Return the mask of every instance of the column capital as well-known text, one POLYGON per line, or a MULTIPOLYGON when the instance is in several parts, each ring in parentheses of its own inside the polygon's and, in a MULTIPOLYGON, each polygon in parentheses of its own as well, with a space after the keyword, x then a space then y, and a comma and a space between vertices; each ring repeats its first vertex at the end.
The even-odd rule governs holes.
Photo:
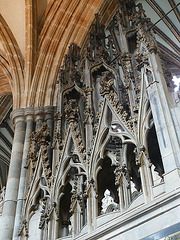
POLYGON ((44 107, 40 106, 39 107, 35 107, 34 110, 34 114, 36 115, 40 115, 44 113, 44 107))
POLYGON ((25 122, 24 108, 19 108, 14 110, 13 110, 10 115, 11 118, 14 125, 15 125, 19 122, 25 122))
POLYGON ((26 107, 24 113, 25 111, 26 121, 26 122, 31 121, 35 120, 34 119, 34 108, 32 107, 26 107))
POLYGON ((54 107, 52 106, 45 106, 44 109, 45 120, 52 119, 53 119, 54 115, 54 107))
POLYGON ((44 113, 47 114, 45 113, 49 114, 53 114, 54 112, 54 106, 50 105, 51 106, 45 106, 44 109, 44 113))
POLYGON ((24 110, 26 116, 29 115, 34 115, 34 108, 32 107, 26 107, 24 110))
POLYGON ((157 51, 157 47, 155 45, 151 45, 151 47, 150 45, 148 49, 150 53, 156 53, 157 51))
POLYGON ((44 107, 40 106, 39 107, 35 107, 34 109, 35 121, 36 122, 40 120, 41 121, 43 121, 44 107))

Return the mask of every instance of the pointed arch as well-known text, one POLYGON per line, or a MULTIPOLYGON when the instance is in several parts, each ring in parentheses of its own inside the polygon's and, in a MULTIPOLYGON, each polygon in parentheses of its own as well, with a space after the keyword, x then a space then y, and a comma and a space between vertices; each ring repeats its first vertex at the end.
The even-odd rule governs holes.
POLYGON ((6 56, 4 56, 4 52, 2 51, 0 51, 0 70, 3 72, 4 76, 6 79, 8 87, 9 90, 9 86, 11 90, 9 91, 12 92, 13 86, 13 81, 12 76, 10 71, 10 67, 7 60, 6 61, 6 56))
POLYGON ((13 81, 13 92, 14 108, 17 108, 22 106, 21 99, 23 99, 24 88, 23 73, 23 58, 20 49, 14 36, 8 25, 0 13, 0 38, 2 42, 4 48, 7 54, 7 60, 8 60, 13 81))
POLYGON ((102 17, 101 21, 106 22, 115 10, 115 1, 105 0, 87 0, 87 5, 82 1, 75 1, 69 7, 69 1, 64 2, 59 2, 59 5, 55 4, 56 3, 52 4, 46 16, 46 21, 43 28, 42 33, 42 38, 40 44, 40 49, 39 56, 31 88, 30 95, 28 101, 28 105, 33 106, 33 105, 40 106, 45 104, 47 105, 52 104, 54 98, 55 88, 55 84, 57 77, 58 72, 64 56, 70 43, 75 42, 79 45, 82 46, 87 35, 90 26, 94 19, 94 14, 100 10, 102 17), (105 11, 108 5, 109 11, 105 11), (49 24, 50 18, 52 21, 50 25, 49 24), (87 13, 89 14, 89 18, 87 18, 87 13))

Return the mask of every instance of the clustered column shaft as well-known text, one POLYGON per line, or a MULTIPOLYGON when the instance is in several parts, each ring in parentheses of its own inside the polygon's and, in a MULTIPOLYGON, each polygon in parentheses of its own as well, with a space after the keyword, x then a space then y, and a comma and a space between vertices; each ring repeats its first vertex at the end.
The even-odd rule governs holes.
POLYGON ((14 240, 18 240, 18 233, 21 220, 22 209, 23 205, 24 194, 26 177, 26 171, 27 157, 29 149, 30 143, 30 138, 29 136, 32 132, 34 128, 34 121, 33 112, 33 108, 28 108, 25 110, 26 120, 26 131, 24 144, 24 148, 22 162, 21 169, 21 173, 19 187, 18 197, 17 201, 16 214, 14 227, 13 238, 14 240))
POLYGON ((24 113, 23 109, 17 109, 12 113, 12 117, 14 121, 15 130, 14 134, 14 138, 12 150, 11 159, 9 170, 7 185, 6 190, 5 200, 3 209, 2 220, 2 230, 0 236, 0 240, 8 240, 12 239, 13 230, 15 217, 16 207, 16 203, 18 194, 19 184, 21 169, 22 160, 24 144, 25 132, 25 126, 26 128, 25 122, 24 113))
POLYGON ((26 171, 27 157, 29 149, 30 141, 29 135, 40 127, 43 121, 47 121, 47 123, 50 128, 51 136, 53 135, 53 116, 54 112, 53 105, 45 108, 34 108, 36 109, 30 107, 25 109, 17 109, 13 111, 11 115, 14 125, 14 138, 10 163, 5 199, 1 221, 2 231, 0 235, 0 240, 18 239, 18 233, 22 216, 22 210, 24 197, 24 193, 26 177, 26 171), (35 125, 34 122, 34 117, 35 119, 35 125))

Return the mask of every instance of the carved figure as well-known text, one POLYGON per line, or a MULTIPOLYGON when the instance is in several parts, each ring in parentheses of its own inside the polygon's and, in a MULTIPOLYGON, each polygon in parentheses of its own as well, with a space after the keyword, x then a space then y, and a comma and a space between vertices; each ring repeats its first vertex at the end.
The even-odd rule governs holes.
POLYGON ((107 188, 106 191, 104 193, 104 198, 102 200, 102 213, 106 213, 107 208, 112 204, 113 205, 116 207, 117 205, 118 204, 114 202, 114 199, 110 196, 110 192, 107 188))

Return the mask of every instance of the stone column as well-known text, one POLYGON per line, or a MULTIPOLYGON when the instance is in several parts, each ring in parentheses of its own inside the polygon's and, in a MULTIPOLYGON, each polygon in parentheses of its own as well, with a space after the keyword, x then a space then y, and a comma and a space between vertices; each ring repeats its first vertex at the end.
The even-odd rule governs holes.
POLYGON ((77 204, 75 208, 74 210, 73 208, 73 216, 72 214, 73 220, 73 224, 72 228, 73 228, 74 235, 76 235, 80 232, 81 228, 81 208, 78 202, 77 203, 77 204))
POLYGON ((180 166, 180 149, 176 130, 175 125, 173 120, 169 102, 167 98, 168 92, 161 65, 160 60, 158 55, 153 47, 149 48, 150 54, 150 58, 152 69, 154 79, 152 81, 147 89, 149 97, 151 107, 154 121, 158 140, 165 172, 164 177, 168 191, 172 188, 179 187, 179 183, 180 171, 178 170, 180 166))
POLYGON ((87 218, 88 232, 90 232, 94 230, 95 230, 96 226, 97 209, 97 201, 96 190, 95 192, 94 187, 91 186, 88 193, 87 204, 87 218))
POLYGON ((34 125, 34 116, 33 118, 34 113, 34 109, 30 107, 25 109, 26 123, 26 130, 24 146, 22 162, 21 169, 21 173, 19 187, 17 203, 15 220, 13 236, 13 240, 19 240, 18 233, 20 227, 20 223, 22 219, 22 211, 24 196, 25 185, 26 177, 26 168, 25 168, 27 161, 27 157, 29 149, 30 141, 29 135, 32 133, 34 125))
POLYGON ((136 163, 139 167, 139 171, 141 180, 142 191, 144 195, 145 203, 147 203, 153 199, 152 182, 151 172, 150 168, 150 164, 147 158, 144 153, 144 147, 142 147, 139 153, 136 153, 136 163))
POLYGON ((129 208, 127 207, 129 206, 131 197, 130 192, 130 188, 129 184, 125 178, 124 176, 124 180, 123 183, 124 181, 123 187, 124 185, 123 189, 124 193, 124 200, 125 208, 129 208))
POLYGON ((12 239, 15 216, 16 208, 16 203, 18 194, 20 175, 21 167, 23 152, 25 133, 25 126, 24 109, 17 109, 12 112, 12 118, 14 123, 15 129, 14 134, 14 138, 11 156, 10 164, 7 183, 5 199, 2 217, 0 237, 0 240, 8 240, 12 239))
POLYGON ((91 193, 88 194, 87 203, 87 218, 88 232, 91 232, 93 230, 92 223, 93 222, 92 217, 92 200, 91 193))
POLYGON ((145 163, 141 163, 140 167, 139 168, 140 177, 141 179, 142 191, 144 195, 145 204, 146 203, 148 203, 149 202, 151 198, 150 199, 150 194, 147 188, 150 186, 147 185, 147 181, 146 177, 147 179, 146 172, 143 170, 145 170, 143 164, 145 163))
POLYGON ((50 132, 51 140, 52 142, 53 130, 54 115, 54 107, 52 106, 45 106, 44 109, 45 121, 46 121, 49 128, 50 128, 50 132))
POLYGON ((119 203, 120 212, 123 212, 124 210, 124 200, 123 193, 122 182, 121 185, 119 185, 118 189, 119 203))
POLYGON ((68 221, 63 221, 62 224, 62 237, 64 237, 68 236, 68 227, 69 225, 68 221))

